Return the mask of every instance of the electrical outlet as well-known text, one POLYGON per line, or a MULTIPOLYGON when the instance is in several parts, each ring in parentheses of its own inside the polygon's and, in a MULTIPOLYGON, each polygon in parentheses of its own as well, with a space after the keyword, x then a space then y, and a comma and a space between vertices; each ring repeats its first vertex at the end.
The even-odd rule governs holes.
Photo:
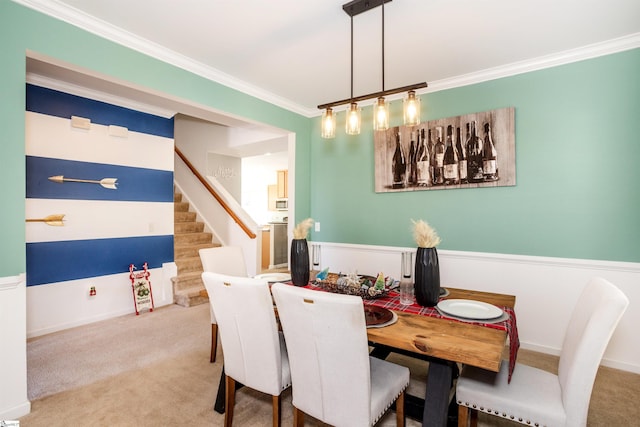
POLYGON ((320 222, 315 222, 315 232, 320 232, 321 227, 320 226, 320 222))

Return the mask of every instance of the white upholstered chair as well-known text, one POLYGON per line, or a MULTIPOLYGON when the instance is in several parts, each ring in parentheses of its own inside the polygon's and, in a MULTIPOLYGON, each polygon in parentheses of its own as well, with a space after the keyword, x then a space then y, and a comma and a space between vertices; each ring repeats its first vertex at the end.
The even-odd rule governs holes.
POLYGON ((507 361, 503 362, 499 374, 468 366, 464 367, 457 382, 456 391, 459 410, 459 426, 466 426, 470 415, 472 426, 477 424, 477 410, 532 426, 574 427, 587 425, 588 408, 594 381, 603 354, 613 333, 629 302, 626 296, 616 287, 603 278, 595 278, 590 281, 577 302, 567 328, 560 355, 557 375, 518 363, 512 375, 511 383, 507 383, 507 361))
POLYGON ((363 302, 360 297, 310 290, 275 282, 271 287, 289 352, 292 380, 292 403, 294 407, 294 426, 304 426, 304 413, 334 426, 357 427, 374 425, 395 401, 398 426, 404 426, 404 391, 408 385, 410 373, 407 368, 382 360, 369 357, 363 302))
MULTIPOLYGON (((223 246, 210 248, 200 249, 199 253, 204 272, 211 272, 233 276, 244 277, 248 277, 244 256, 241 247, 231 246, 223 246)), ((217 325, 215 316, 213 312, 213 309, 210 305, 211 325, 211 345, 210 362, 215 362, 217 350, 217 325)))
POLYGON ((271 294, 267 280, 231 276, 208 272, 203 272, 202 277, 215 313, 223 349, 225 377, 225 427, 231 427, 235 402, 235 387, 237 382, 258 391, 272 395, 273 408, 273 427, 280 426, 280 418, 281 406, 280 393, 291 385, 289 363, 284 338, 278 330, 271 294))

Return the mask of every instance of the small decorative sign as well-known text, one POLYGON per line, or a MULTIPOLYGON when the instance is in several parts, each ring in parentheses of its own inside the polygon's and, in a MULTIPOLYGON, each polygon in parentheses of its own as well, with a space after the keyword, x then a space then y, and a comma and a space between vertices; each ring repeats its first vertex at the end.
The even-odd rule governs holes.
POLYGON ((136 315, 138 315, 141 310, 148 309, 151 313, 154 307, 151 283, 149 280, 150 273, 146 261, 143 265, 143 271, 135 272, 133 271, 137 268, 132 263, 130 266, 130 277, 132 285, 132 290, 136 315))

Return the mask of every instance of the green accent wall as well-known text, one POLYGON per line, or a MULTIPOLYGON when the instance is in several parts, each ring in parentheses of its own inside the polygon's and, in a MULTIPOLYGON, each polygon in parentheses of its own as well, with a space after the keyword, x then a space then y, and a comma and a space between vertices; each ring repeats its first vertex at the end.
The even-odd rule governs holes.
MULTIPOLYGON (((0 140, 0 178, 4 183, 0 255, 0 278, 25 272, 24 209, 25 56, 32 51, 105 75, 296 133, 296 222, 309 216, 322 223, 321 232, 311 232, 310 240, 405 247, 413 247, 410 219, 424 219, 434 226, 442 238, 441 249, 572 258, 640 262, 640 168, 635 165, 640 157, 640 49, 483 83, 424 95, 422 121, 512 106, 516 116, 516 187, 506 187, 390 193, 374 193, 373 131, 366 123, 360 136, 346 136, 340 126, 345 114, 339 113, 337 137, 333 140, 320 139, 320 117, 309 119, 149 57, 12 2, 0 0, 0 113, 4 131, 0 140)), ((392 125, 401 124, 401 101, 392 102, 392 125)), ((371 106, 363 109, 363 122, 371 122, 371 106)))
MULTIPOLYGON (((312 140, 311 186, 312 190, 311 209, 314 219, 321 222, 321 232, 311 234, 314 240, 360 244, 414 247, 410 219, 423 219, 433 226, 442 238, 441 249, 570 258, 640 262, 640 76, 640 48, 594 59, 478 84, 422 95, 423 121, 506 107, 515 106, 516 156, 516 186, 385 193, 375 193, 373 138, 371 127, 371 107, 363 107, 363 131, 358 137, 344 134, 344 113, 339 113, 337 135, 333 140, 320 139, 320 119, 315 119, 312 140)), ((392 127, 401 124, 401 100, 392 102, 392 127)))
POLYGON ((290 131, 296 134, 296 189, 300 193, 296 201, 296 212, 302 217, 310 216, 308 165, 312 121, 308 118, 247 95, 99 37, 73 26, 12 2, 4 0, 0 2, 0 56, 2 63, 0 70, 0 114, 2 118, 3 132, 0 138, 0 180, 5 184, 3 193, 2 226, 0 230, 0 278, 25 272, 25 146, 25 90, 26 58, 28 50, 66 63, 175 97, 188 100, 261 123, 290 131))

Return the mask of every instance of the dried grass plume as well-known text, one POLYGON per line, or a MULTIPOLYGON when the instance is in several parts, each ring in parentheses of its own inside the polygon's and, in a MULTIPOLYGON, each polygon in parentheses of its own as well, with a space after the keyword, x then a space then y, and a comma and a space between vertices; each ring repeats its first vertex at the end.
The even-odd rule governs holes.
POLYGON ((413 226, 413 233, 414 239, 418 247, 425 248, 432 248, 436 246, 442 241, 436 232, 429 224, 422 220, 417 220, 419 221, 412 220, 413 226))
POLYGON ((296 225, 293 231, 293 239, 306 239, 308 234, 309 230, 315 221, 311 218, 307 218, 296 225))

